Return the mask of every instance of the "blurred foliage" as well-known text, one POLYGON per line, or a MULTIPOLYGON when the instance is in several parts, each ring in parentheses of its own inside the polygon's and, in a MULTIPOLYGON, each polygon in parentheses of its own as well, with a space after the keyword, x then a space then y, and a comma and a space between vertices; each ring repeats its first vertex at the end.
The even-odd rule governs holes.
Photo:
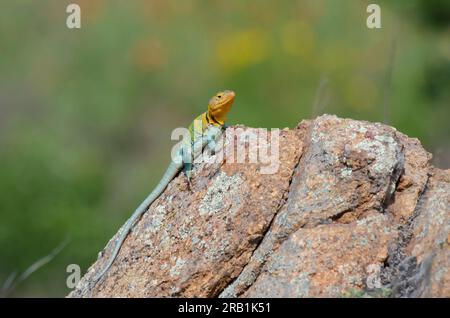
POLYGON ((419 10, 420 14, 419 15, 421 19, 425 22, 425 25, 436 28, 448 28, 450 25, 450 2, 446 0, 419 0, 419 10))
POLYGON ((369 1, 301 0, 272 1, 140 0, 127 1, 115 0, 26 0, 20 1, 4 0, 0 13, 0 283, 14 270, 22 271, 39 258, 47 254, 68 236, 72 241, 56 258, 20 285, 13 296, 63 296, 67 294, 65 269, 68 264, 80 264, 84 273, 107 242, 159 179, 170 157, 170 133, 173 128, 187 125, 194 116, 203 111, 210 96, 220 89, 229 88, 238 92, 229 123, 260 127, 293 127, 303 118, 310 118, 324 112, 352 118, 387 122, 408 135, 419 138, 427 149, 441 155, 436 159, 448 167, 450 60, 449 1, 378 1, 382 8, 382 29, 370 30, 365 26, 369 1), (82 7, 82 27, 79 31, 66 28, 66 7, 72 1, 82 7), (329 95, 328 102, 317 109, 313 108, 316 96, 329 95), (316 95, 320 82, 329 83, 316 95))

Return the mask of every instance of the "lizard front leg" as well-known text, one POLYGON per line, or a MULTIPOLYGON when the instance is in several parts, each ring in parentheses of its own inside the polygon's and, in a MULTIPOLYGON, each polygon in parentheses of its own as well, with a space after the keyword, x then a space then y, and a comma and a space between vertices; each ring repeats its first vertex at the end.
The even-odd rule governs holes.
POLYGON ((192 145, 190 144, 188 145, 184 145, 181 149, 181 155, 183 167, 183 171, 187 179, 189 186, 191 185, 191 181, 192 161, 192 145))
POLYGON ((210 151, 212 155, 213 155, 218 152, 222 149, 222 145, 216 142, 220 139, 220 138, 222 134, 222 129, 212 126, 212 127, 208 129, 206 136, 207 142, 206 146, 210 151))
POLYGON ((197 137, 193 143, 189 144, 185 144, 181 149, 181 153, 183 165, 183 169, 188 181, 190 186, 191 181, 191 177, 192 165, 194 159, 201 155, 203 149, 206 147, 212 151, 213 153, 221 149, 217 147, 217 141, 220 137, 222 133, 221 129, 215 126, 211 126, 206 129, 204 134, 197 137))

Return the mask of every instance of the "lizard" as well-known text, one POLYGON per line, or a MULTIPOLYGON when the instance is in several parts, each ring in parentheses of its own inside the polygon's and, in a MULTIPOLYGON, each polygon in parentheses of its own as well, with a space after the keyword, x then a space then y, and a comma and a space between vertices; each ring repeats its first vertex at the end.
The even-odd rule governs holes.
POLYGON ((225 121, 235 99, 235 93, 230 90, 225 90, 219 92, 212 97, 208 104, 207 111, 195 118, 189 126, 189 137, 184 140, 182 145, 174 155, 166 171, 159 182, 153 190, 137 208, 124 225, 114 249, 106 265, 94 278, 95 285, 107 272, 114 262, 118 254, 123 243, 134 225, 147 210, 150 206, 164 191, 173 178, 183 169, 190 185, 190 177, 192 161, 207 147, 213 152, 216 151, 216 141, 221 134, 223 129, 226 128, 225 121))

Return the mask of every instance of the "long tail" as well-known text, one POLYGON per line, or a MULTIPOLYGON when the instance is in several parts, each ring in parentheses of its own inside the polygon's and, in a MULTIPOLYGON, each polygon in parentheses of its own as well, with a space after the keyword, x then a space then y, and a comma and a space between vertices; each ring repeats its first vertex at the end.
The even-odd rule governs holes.
POLYGON ((117 242, 114 250, 107 264, 101 272, 96 276, 94 280, 94 284, 98 282, 106 273, 112 265, 125 239, 135 223, 140 217, 147 209, 162 193, 170 182, 177 174, 181 168, 181 164, 178 164, 172 161, 165 173, 156 187, 138 207, 132 215, 128 220, 124 226, 119 238, 117 242))

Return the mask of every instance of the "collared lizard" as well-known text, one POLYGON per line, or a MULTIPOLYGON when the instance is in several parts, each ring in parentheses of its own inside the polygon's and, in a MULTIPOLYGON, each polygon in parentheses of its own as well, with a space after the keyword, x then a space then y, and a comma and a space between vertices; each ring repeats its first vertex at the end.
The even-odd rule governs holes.
POLYGON ((190 174, 192 161, 207 147, 213 151, 216 151, 216 141, 225 125, 225 121, 234 101, 235 93, 229 90, 225 90, 214 95, 210 100, 208 104, 208 110, 195 118, 189 127, 190 139, 182 145, 172 160, 160 181, 154 189, 138 207, 125 224, 121 232, 115 247, 105 267, 95 277, 93 281, 95 285, 107 272, 112 265, 119 252, 120 249, 128 234, 140 217, 149 207, 163 192, 173 178, 183 169, 190 183, 190 174))

